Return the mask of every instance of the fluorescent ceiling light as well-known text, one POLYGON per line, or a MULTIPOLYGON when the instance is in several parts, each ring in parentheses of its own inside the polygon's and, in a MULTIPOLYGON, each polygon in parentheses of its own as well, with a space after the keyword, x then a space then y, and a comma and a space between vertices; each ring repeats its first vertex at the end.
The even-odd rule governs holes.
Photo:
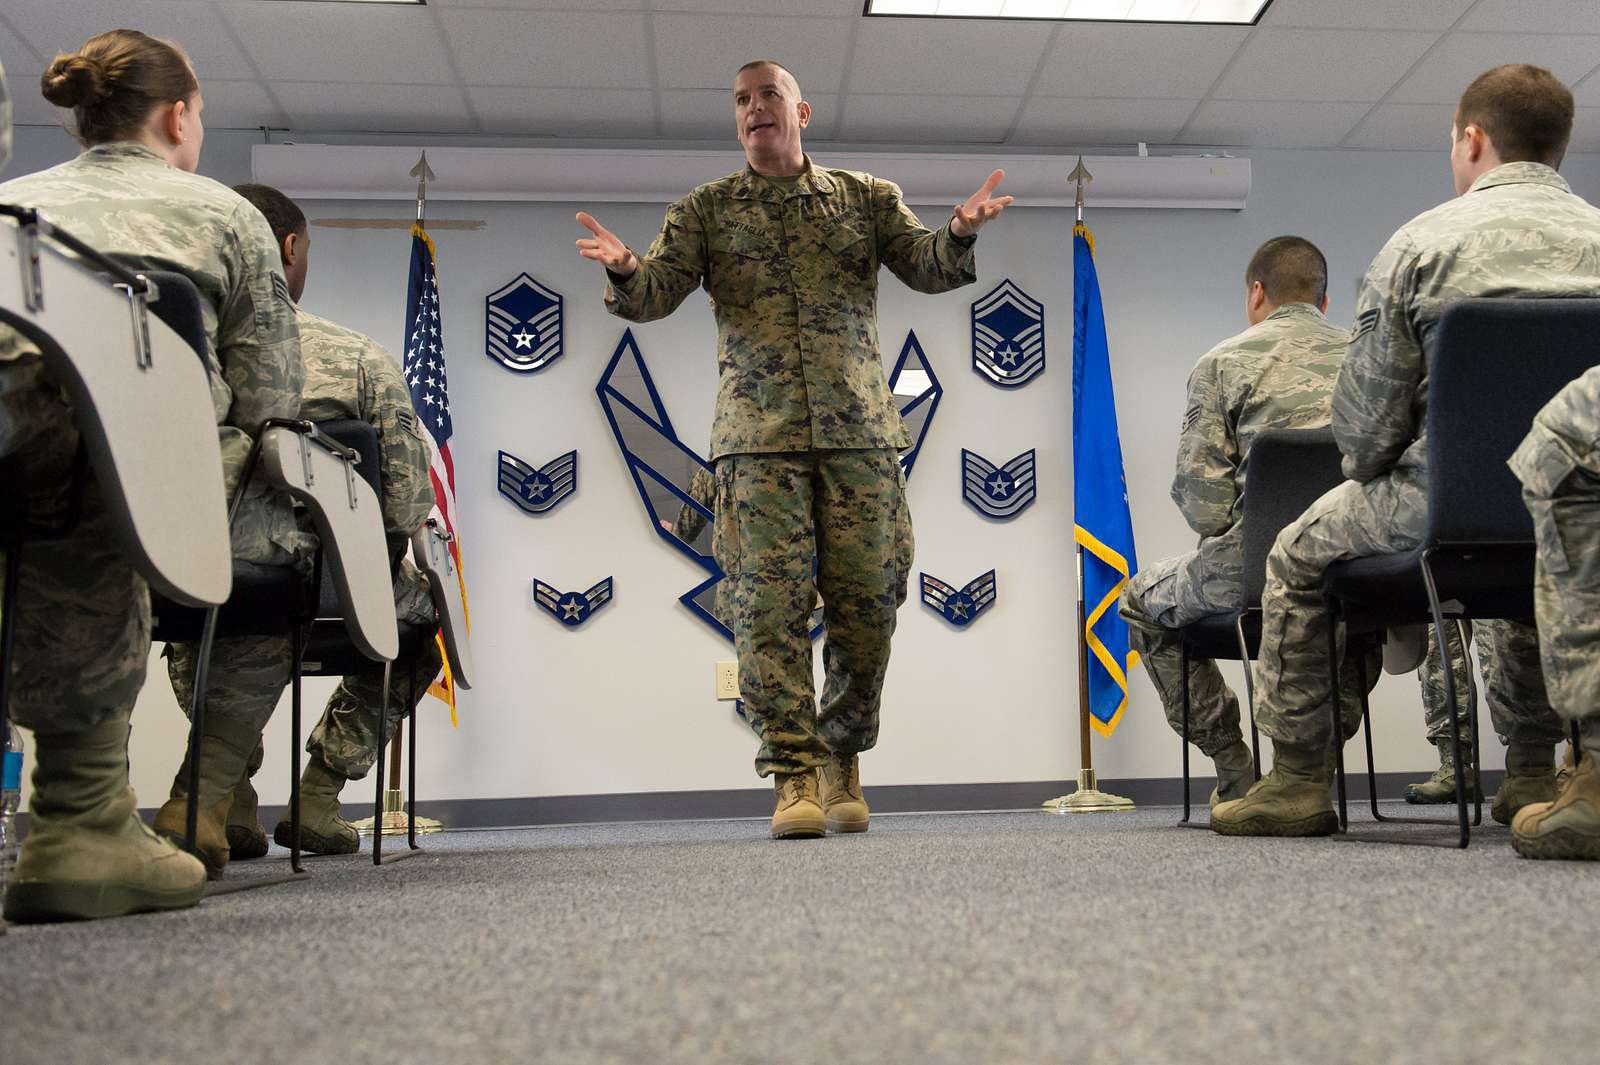
MULTIPOLYGON (((424 6, 428 0, 305 0, 305 2, 348 3, 356 3, 379 4, 395 6, 424 6)), ((272 2, 281 2, 281 0, 272 0, 272 2)))
POLYGON ((1201 24, 1255 24, 1272 0, 867 0, 864 14, 868 16, 907 16, 911 17, 1081 21, 1143 22, 1201 24))

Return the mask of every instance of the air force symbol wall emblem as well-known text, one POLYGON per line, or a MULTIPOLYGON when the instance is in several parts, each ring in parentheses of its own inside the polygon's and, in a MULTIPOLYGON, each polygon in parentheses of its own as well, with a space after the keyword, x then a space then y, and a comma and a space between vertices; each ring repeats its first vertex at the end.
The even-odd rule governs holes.
POLYGON ((498 491, 525 513, 536 515, 548 512, 572 495, 577 486, 577 453, 574 449, 537 468, 504 451, 499 451, 498 470, 498 491))
POLYGON ((984 516, 1000 520, 1013 519, 1035 501, 1037 492, 1035 472, 1035 449, 1030 449, 1001 466, 997 466, 975 452, 963 448, 961 452, 963 498, 984 516))
POLYGON ((911 445, 899 453, 904 478, 909 479, 942 397, 943 389, 913 330, 909 332, 888 382, 891 393, 912 441, 911 445))
POLYGON ((613 588, 613 577, 607 577, 583 593, 562 591, 536 578, 533 582, 534 603, 569 628, 580 626, 596 611, 611 601, 613 588))
POLYGON ((921 596, 923 603, 938 612, 953 625, 964 628, 988 609, 996 600, 996 572, 992 569, 959 589, 925 572, 921 573, 921 596))
POLYGON ((543 369, 563 354, 564 297, 540 283, 525 272, 486 298, 486 349, 488 356, 515 372, 532 373, 543 369))
POLYGON ((1000 387, 1015 388, 1025 385, 1045 369, 1044 326, 1044 307, 1007 278, 987 294, 972 304, 973 368, 981 376, 1000 387))

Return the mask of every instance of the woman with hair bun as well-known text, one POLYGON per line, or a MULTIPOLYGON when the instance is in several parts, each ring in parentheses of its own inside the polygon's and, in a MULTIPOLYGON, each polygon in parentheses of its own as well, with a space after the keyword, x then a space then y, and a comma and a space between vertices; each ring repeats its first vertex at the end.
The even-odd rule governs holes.
MULTIPOLYGON (((81 523, 67 538, 29 543, 22 556, 11 700, 13 718, 36 734, 32 826, 6 891, 4 917, 16 921, 98 917, 191 905, 202 895, 206 869, 218 874, 229 856, 221 818, 289 671, 288 639, 252 639, 242 660, 235 641, 217 640, 203 744, 199 864, 140 823, 127 777, 126 744, 131 711, 144 679, 150 640, 149 590, 117 548, 109 519, 91 484, 81 523)), ((68 163, 0 185, 0 202, 37 208, 50 222, 104 253, 129 256, 188 276, 201 292, 227 490, 232 492, 254 438, 268 419, 297 417, 303 380, 295 313, 270 227, 258 211, 226 186, 195 174, 204 135, 202 94, 193 69, 179 46, 130 29, 98 34, 73 53, 58 55, 40 80, 44 98, 71 111, 70 127, 85 149, 68 163)), ((0 456, 21 452, 30 471, 29 513, 47 516, 63 506, 77 443, 70 407, 34 349, 14 333, 0 331, 0 456)), ((306 564, 313 543, 296 525, 286 496, 253 489, 233 523, 235 557, 267 564, 306 564)), ((193 668, 192 648, 175 647, 174 670, 193 668)), ((156 829, 182 837, 182 817, 175 826, 158 821, 156 829)), ((163 456, 177 471, 185 457, 163 456)))

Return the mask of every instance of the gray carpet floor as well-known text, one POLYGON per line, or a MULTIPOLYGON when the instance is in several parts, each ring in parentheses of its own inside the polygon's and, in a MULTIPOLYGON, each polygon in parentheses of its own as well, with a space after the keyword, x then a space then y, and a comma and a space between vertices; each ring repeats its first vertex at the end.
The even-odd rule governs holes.
MULTIPOLYGON (((7 1065, 86 1063, 469 1063, 1022 1062, 1165 1063, 1562 1063, 1600 1060, 1598 867, 1517 859, 1502 828, 1486 825, 1467 852, 1410 844, 1448 843, 1450 832, 1356 823, 1345 840, 1241 841, 1176 826, 1172 809, 1137 813, 1063 818, 1034 813, 879 817, 868 835, 774 844, 754 821, 589 826, 428 836, 426 855, 376 870, 360 858, 314 859, 308 882, 212 898, 192 911, 75 925, 15 927, 0 942, 0 1059, 7 1065)), ((282 870, 272 859, 230 869, 230 879, 282 870)))

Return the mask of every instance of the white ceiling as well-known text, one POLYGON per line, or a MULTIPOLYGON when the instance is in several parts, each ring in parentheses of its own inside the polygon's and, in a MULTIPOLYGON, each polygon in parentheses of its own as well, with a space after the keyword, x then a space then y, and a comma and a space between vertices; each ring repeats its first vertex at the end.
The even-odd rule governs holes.
POLYGON ((862 0, 435 0, 420 8, 274 0, 13 0, 0 13, 0 59, 9 74, 20 123, 51 124, 58 116, 32 89, 49 58, 103 29, 127 24, 183 43, 200 71, 211 128, 273 126, 297 133, 456 134, 488 136, 732 141, 730 74, 747 58, 775 56, 794 69, 815 109, 813 140, 929 146, 984 144, 1047 148, 1130 144, 1264 147, 1437 148, 1447 134, 1455 99, 1472 78, 1497 62, 1524 61, 1547 66, 1573 86, 1580 106, 1573 150, 1600 151, 1600 0, 1275 0, 1257 27, 1020 23, 862 18, 862 0))

